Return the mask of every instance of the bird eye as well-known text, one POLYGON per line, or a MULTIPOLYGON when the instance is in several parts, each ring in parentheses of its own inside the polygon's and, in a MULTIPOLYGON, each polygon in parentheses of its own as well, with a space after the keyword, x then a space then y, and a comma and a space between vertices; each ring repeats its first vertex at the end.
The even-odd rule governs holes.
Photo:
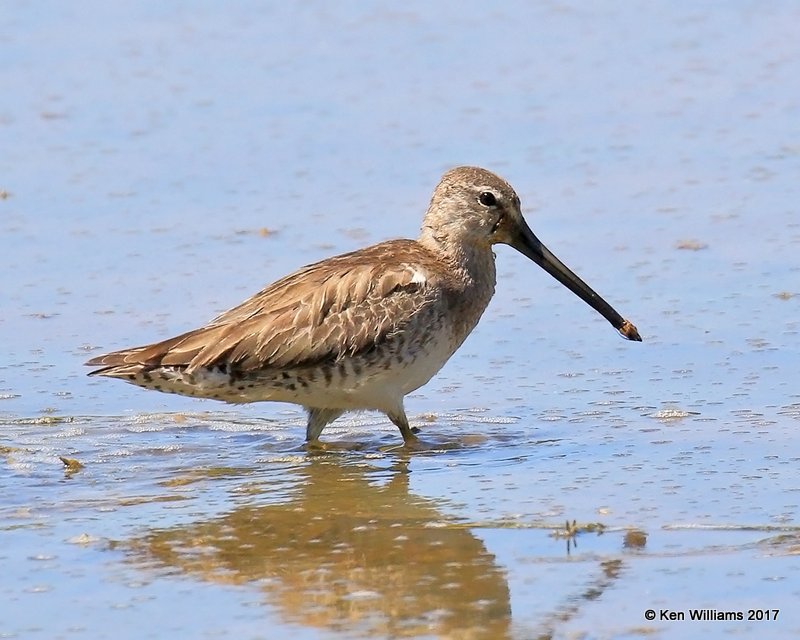
POLYGON ((480 194, 478 199, 481 204, 487 207, 492 207, 497 205, 497 201, 495 195, 492 193, 487 191, 480 194))

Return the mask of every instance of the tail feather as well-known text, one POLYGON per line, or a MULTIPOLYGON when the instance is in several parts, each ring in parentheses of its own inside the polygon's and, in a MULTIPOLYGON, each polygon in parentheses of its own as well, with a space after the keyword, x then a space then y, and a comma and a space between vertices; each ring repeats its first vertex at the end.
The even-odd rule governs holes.
MULTIPOLYGON (((132 380, 141 374, 154 369, 154 367, 149 367, 145 365, 137 364, 129 364, 125 365, 110 365, 90 372, 86 375, 93 376, 103 376, 128 380, 132 380)), ((88 365, 91 363, 85 363, 88 365)))
MULTIPOLYGON (((103 375, 119 377, 142 371, 153 369, 161 365, 165 357, 169 355, 174 356, 174 349, 195 332, 190 332, 153 344, 125 349, 97 356, 85 362, 85 366, 104 367, 88 374, 89 375, 103 375), (118 376, 110 370, 119 369, 123 372, 118 376)), ((170 362, 171 366, 188 366, 196 352, 188 351, 182 353, 184 362, 170 362)))
MULTIPOLYGON (((227 327, 221 326, 210 326, 190 331, 157 343, 125 349, 94 357, 85 363, 88 366, 105 367, 88 375, 110 375, 107 370, 114 367, 137 366, 140 371, 153 369, 162 366, 194 368, 199 365, 193 362, 196 356, 212 345, 218 342, 220 334, 224 333, 227 327)), ((227 354, 224 350, 217 355, 222 358, 227 354)))

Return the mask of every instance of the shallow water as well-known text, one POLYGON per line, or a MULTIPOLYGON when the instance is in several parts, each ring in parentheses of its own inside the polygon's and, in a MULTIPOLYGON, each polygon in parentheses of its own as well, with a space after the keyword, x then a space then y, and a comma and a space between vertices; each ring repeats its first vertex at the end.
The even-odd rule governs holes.
POLYGON ((278 637, 618 638, 797 637, 800 587, 800 396, 796 382, 800 350, 799 192, 800 52, 794 31, 800 14, 792 3, 703 5, 628 2, 623 9, 552 3, 484 5, 337 6, 265 7, 259 3, 44 4, 7 3, 0 66, 5 98, 0 104, 0 264, 3 272, 0 381, 0 638, 278 637), (101 351, 147 342, 193 328, 299 265, 389 237, 414 236, 432 188, 443 169, 466 162, 497 170, 517 187, 530 224, 545 243, 641 329, 644 344, 620 341, 604 321, 521 256, 499 247, 497 294, 479 327, 441 373, 406 402, 428 448, 409 455, 391 423, 373 413, 345 417, 325 431, 330 451, 306 452, 301 412, 282 404, 236 407, 152 393, 108 380, 86 379, 82 362, 101 351), (692 608, 744 613, 745 620, 689 620, 692 608), (778 620, 746 620, 750 609, 778 613, 778 620), (687 620, 661 620, 662 609, 685 614, 687 620))

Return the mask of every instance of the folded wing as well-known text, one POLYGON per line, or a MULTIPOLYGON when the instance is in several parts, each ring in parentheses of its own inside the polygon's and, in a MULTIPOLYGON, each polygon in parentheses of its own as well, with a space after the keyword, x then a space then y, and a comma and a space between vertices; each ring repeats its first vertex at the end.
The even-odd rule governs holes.
POLYGON ((430 260, 423 249, 411 241, 398 240, 384 243, 310 265, 274 283, 241 304, 220 315, 205 326, 155 344, 119 351, 92 359, 86 365, 104 367, 92 373, 102 374, 115 367, 137 365, 147 369, 162 366, 185 367, 188 373, 201 368, 228 365, 243 371, 274 368, 279 369, 308 366, 366 352, 406 327, 416 314, 435 301, 435 288, 428 287, 421 266, 430 260))

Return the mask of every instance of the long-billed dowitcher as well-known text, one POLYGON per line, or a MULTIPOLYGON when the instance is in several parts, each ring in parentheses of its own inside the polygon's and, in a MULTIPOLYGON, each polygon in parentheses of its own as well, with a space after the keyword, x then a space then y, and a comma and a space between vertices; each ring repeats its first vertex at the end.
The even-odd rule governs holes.
POLYGON ((148 389, 237 403, 271 400, 301 404, 308 413, 306 440, 316 442, 324 427, 348 410, 379 410, 399 428, 406 445, 417 440, 404 412, 404 396, 426 384, 455 352, 476 325, 494 293, 496 272, 493 244, 509 244, 540 266, 605 317, 626 339, 640 341, 638 330, 561 262, 537 238, 523 219, 519 197, 507 182, 483 168, 458 167, 445 173, 433 194, 417 240, 392 240, 312 264, 284 277, 202 327, 160 342, 92 358, 86 365, 102 367, 90 374, 118 378, 148 389))

